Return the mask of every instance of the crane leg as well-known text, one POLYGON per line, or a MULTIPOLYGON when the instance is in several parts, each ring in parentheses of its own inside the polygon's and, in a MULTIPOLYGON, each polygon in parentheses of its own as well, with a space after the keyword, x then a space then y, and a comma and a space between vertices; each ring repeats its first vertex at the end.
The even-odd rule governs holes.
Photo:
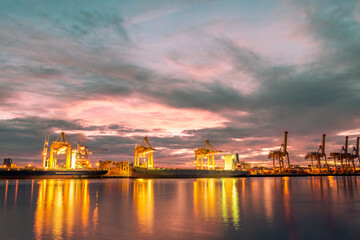
POLYGON ((203 168, 203 154, 201 157, 201 171, 203 168))
POLYGON ((318 166, 319 174, 321 173, 321 166, 320 157, 319 156, 316 157, 317 159, 318 166))
POLYGON ((326 172, 329 173, 329 167, 327 161, 326 154, 324 157, 326 168, 326 172))
POLYGON ((215 169, 215 164, 214 155, 212 155, 212 163, 213 167, 211 168, 215 169))
POLYGON ((288 166, 288 170, 290 174, 290 158, 288 153, 286 153, 287 160, 288 166))
POLYGON ((355 161, 353 157, 352 156, 352 160, 351 158, 353 167, 353 172, 355 172, 355 161))
POLYGON ((334 155, 334 161, 335 169, 335 173, 337 173, 337 166, 336 157, 334 155))

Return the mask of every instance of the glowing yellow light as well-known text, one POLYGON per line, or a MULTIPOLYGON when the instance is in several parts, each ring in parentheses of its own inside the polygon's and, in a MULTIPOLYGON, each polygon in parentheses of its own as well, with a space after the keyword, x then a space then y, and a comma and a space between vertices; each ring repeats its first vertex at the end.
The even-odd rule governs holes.
POLYGON ((224 157, 223 155, 224 163, 224 170, 232 170, 234 167, 234 163, 233 156, 231 155, 225 155, 224 157))

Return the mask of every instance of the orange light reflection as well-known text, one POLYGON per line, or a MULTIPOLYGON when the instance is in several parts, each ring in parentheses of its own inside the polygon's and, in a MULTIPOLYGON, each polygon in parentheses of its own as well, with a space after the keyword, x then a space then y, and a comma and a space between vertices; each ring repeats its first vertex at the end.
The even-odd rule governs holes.
POLYGON ((34 227, 34 231, 35 239, 62 239, 64 236, 71 237, 75 231, 81 231, 83 236, 87 236, 90 227, 89 222, 90 200, 88 190, 88 180, 43 180, 38 182, 39 186, 39 190, 35 214, 34 227), (77 219, 82 221, 76 221, 77 219))
POLYGON ((133 197, 135 204, 138 220, 138 225, 140 233, 153 234, 153 223, 154 205, 153 180, 148 179, 146 180, 142 179, 134 180, 134 188, 133 197))

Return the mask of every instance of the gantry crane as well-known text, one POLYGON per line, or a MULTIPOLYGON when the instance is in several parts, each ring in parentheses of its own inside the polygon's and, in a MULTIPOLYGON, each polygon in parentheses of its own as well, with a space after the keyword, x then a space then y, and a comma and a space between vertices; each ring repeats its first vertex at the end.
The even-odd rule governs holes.
POLYGON ((317 152, 308 152, 306 156, 305 155, 305 159, 311 159, 311 173, 315 172, 314 171, 314 166, 313 161, 314 159, 317 161, 318 169, 319 173, 321 173, 321 163, 322 159, 324 159, 326 168, 326 172, 330 171, 329 170, 329 165, 328 167, 325 151, 325 141, 326 135, 327 134, 323 133, 322 141, 322 145, 319 145, 319 148, 317 152))
POLYGON ((276 168, 275 159, 279 160, 278 161, 279 167, 279 173, 284 173, 285 171, 284 157, 287 161, 287 169, 289 173, 290 171, 290 160, 289 155, 287 151, 287 137, 288 131, 286 130, 284 134, 284 143, 282 143, 279 150, 274 150, 269 152, 268 157, 270 159, 272 159, 273 163, 273 167, 274 173, 276 168))
POLYGON ((49 133, 46 133, 44 144, 43 153, 43 162, 42 164, 43 168, 47 168, 47 153, 49 141, 49 133))
POLYGON ((208 163, 207 166, 208 169, 215 169, 215 165, 214 154, 221 153, 222 151, 217 150, 210 144, 209 140, 205 140, 205 144, 200 148, 196 148, 195 150, 196 166, 197 169, 202 169, 204 168, 203 159, 206 158, 207 158, 208 163))
MULTIPOLYGON (((334 159, 335 173, 337 173, 337 160, 340 161, 342 172, 343 173, 347 172, 351 169, 350 165, 352 158, 352 154, 348 152, 348 136, 346 136, 345 139, 345 146, 342 146, 340 152, 334 152, 330 153, 330 156, 334 159)), ((355 168, 353 168, 353 171, 355 171, 355 168)))
MULTIPOLYGON (((78 168, 85 168, 89 167, 89 155, 99 152, 107 151, 109 149, 102 148, 92 151, 90 151, 88 146, 86 146, 82 145, 78 140, 77 148, 75 151, 75 167, 78 168)), ((91 148, 92 150, 92 147, 91 148)))
POLYGON ((70 169, 72 167, 71 164, 71 145, 69 141, 67 139, 65 135, 65 132, 61 132, 60 136, 53 142, 50 148, 50 156, 47 167, 50 168, 56 168, 57 166, 57 160, 56 156, 60 154, 66 154, 66 166, 65 164, 66 169, 70 169))
POLYGON ((134 164, 135 167, 144 167, 150 169, 154 168, 153 159, 153 153, 155 150, 150 144, 147 137, 144 137, 144 139, 140 145, 135 146, 134 151, 135 155, 134 164), (140 164, 140 157, 143 156, 148 160, 144 163, 146 164, 140 164))

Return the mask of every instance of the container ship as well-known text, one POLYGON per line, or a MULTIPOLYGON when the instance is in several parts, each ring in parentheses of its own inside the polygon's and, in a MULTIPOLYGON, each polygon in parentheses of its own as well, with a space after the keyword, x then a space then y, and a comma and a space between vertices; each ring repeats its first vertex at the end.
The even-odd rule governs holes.
POLYGON ((221 178, 242 177, 246 177, 250 175, 250 171, 234 170, 211 170, 189 169, 149 169, 137 167, 131 168, 131 173, 130 177, 133 178, 221 178))
POLYGON ((200 148, 195 148, 196 169, 163 168, 155 168, 153 161, 153 153, 155 150, 150 144, 146 136, 140 145, 135 146, 135 158, 134 167, 132 167, 129 175, 133 178, 216 178, 239 177, 245 177, 250 175, 250 172, 237 167, 236 165, 239 161, 235 161, 235 155, 231 154, 224 155, 223 157, 225 164, 224 169, 216 169, 215 164, 214 155, 222 152, 217 150, 210 144, 209 140, 205 140, 205 144, 200 148), (145 157, 146 161, 142 163, 140 161, 140 157, 145 157), (207 164, 203 162, 207 159, 207 164))
POLYGON ((107 170, 55 170, 33 169, 16 169, 4 168, 0 170, 0 179, 61 179, 68 178, 72 179, 91 178, 97 178, 101 177, 107 173, 107 170))

